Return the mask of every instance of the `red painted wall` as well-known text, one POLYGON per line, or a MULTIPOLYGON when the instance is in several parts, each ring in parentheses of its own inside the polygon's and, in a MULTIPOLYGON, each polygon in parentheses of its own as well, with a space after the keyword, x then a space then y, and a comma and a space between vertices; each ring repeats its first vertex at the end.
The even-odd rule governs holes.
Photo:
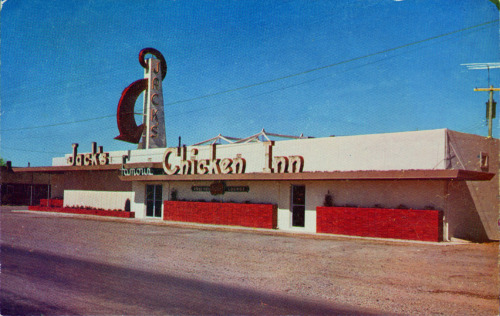
POLYGON ((228 203, 198 202, 176 201, 164 201, 164 220, 213 224, 238 226, 273 229, 277 227, 277 206, 270 204, 250 204, 228 203))
POLYGON ((106 216, 111 217, 134 218, 136 213, 132 212, 119 211, 103 210, 87 209, 79 208, 57 207, 35 206, 28 206, 28 210, 37 211, 56 212, 65 213, 78 214, 89 215, 106 216))
POLYGON ((44 199, 40 199, 40 206, 57 207, 63 207, 63 200, 61 199, 48 199, 50 200, 44 199))
POLYGON ((442 212, 437 210, 418 210, 396 209, 368 208, 332 207, 317 207, 317 233, 325 233, 360 236, 429 241, 442 241, 443 231, 442 232, 443 219, 442 212))

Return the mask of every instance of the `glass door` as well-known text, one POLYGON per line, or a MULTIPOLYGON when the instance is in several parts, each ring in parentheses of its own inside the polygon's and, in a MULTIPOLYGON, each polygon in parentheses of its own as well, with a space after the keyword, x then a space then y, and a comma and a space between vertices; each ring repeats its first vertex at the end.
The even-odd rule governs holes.
POLYGON ((162 196, 162 185, 146 185, 146 217, 152 217, 161 218, 162 196))
POLYGON ((292 226, 297 227, 305 227, 305 186, 301 185, 292 185, 291 190, 291 202, 292 222, 292 226))

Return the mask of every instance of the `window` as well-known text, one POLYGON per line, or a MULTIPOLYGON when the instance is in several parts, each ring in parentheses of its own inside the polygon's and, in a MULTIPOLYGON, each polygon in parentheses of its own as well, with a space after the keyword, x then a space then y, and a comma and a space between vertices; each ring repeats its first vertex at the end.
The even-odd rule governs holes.
POLYGON ((146 217, 154 217, 159 218, 161 217, 162 199, 162 185, 146 185, 146 217))
POLYGON ((292 185, 291 190, 291 202, 292 222, 292 226, 297 227, 305 227, 305 186, 301 185, 292 185))

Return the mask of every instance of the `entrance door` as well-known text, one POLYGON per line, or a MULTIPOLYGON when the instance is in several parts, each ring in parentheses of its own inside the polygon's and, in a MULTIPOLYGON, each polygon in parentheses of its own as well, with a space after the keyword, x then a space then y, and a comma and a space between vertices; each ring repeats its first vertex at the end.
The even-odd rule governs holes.
POLYGON ((301 185, 292 185, 291 192, 291 200, 292 222, 292 226, 297 227, 305 227, 305 186, 301 185))
POLYGON ((154 217, 161 218, 162 196, 162 185, 146 185, 146 217, 154 217))

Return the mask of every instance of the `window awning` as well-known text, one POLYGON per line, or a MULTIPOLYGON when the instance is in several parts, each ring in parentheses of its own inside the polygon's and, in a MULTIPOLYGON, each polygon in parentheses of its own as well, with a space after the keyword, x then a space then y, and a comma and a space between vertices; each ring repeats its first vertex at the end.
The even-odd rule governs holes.
POLYGON ((385 171, 371 170, 360 170, 358 171, 342 171, 320 172, 284 173, 255 173, 233 174, 175 175, 142 175, 118 176, 123 181, 207 181, 224 180, 228 181, 233 180, 258 181, 284 181, 289 180, 298 181, 341 180, 454 180, 477 181, 487 181, 492 179, 496 175, 491 173, 463 170, 389 170, 385 171))

